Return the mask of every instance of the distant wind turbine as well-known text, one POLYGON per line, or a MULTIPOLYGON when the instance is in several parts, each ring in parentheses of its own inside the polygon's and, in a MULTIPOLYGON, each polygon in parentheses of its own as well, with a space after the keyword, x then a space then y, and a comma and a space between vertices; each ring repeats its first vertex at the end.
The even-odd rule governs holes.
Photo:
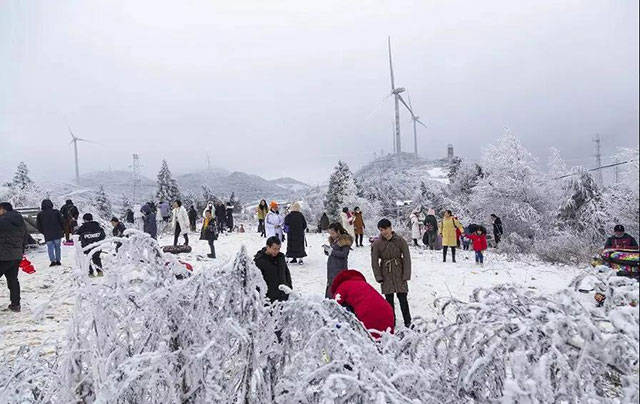
POLYGON ((416 127, 418 123, 427 129, 427 125, 422 122, 418 116, 414 114, 412 109, 411 100, 409 94, 407 93, 409 105, 408 107, 411 114, 412 122, 413 122, 414 142, 414 152, 416 159, 418 156, 418 152, 417 131, 416 127))
POLYGON ((80 184, 79 166, 78 151, 78 147, 77 142, 97 143, 75 136, 70 127, 68 127, 69 132, 72 139, 69 143, 73 143, 74 148, 75 166, 75 170, 76 184, 80 184))
POLYGON ((401 99, 400 94, 406 90, 402 87, 396 88, 395 84, 393 68, 392 59, 391 44, 390 37, 388 37, 388 49, 390 70, 391 88, 391 92, 394 96, 395 112, 395 152, 399 154, 401 151, 400 121, 399 112, 399 103, 401 99))

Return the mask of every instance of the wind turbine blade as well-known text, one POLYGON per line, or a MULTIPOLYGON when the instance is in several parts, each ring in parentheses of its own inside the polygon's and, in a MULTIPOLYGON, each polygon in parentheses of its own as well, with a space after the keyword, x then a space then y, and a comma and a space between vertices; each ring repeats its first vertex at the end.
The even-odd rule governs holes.
POLYGON ((394 77, 392 62, 391 46, 390 37, 389 35, 388 40, 388 46, 389 60, 390 70, 391 88, 392 92, 395 90, 394 77))
POLYGON ((421 121, 420 120, 416 120, 416 122, 426 128, 428 128, 428 126, 421 121))
POLYGON ((409 91, 407 90, 408 103, 410 108, 411 108, 412 111, 412 105, 410 97, 409 91))
POLYGON ((70 127, 68 127, 69 132, 71 137, 73 138, 71 139, 76 139, 76 137, 73 133, 70 127))
POLYGON ((410 113, 412 117, 412 119, 415 119, 415 115, 410 107, 405 101, 399 93, 398 96, 403 105, 407 108, 410 113))

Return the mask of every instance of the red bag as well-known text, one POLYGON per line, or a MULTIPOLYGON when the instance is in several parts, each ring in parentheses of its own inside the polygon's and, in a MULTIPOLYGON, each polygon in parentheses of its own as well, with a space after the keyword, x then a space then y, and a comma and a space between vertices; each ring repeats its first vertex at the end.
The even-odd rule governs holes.
POLYGON ((23 256, 19 266, 21 270, 28 274, 32 274, 36 272, 36 271, 33 265, 26 257, 27 256, 23 256))

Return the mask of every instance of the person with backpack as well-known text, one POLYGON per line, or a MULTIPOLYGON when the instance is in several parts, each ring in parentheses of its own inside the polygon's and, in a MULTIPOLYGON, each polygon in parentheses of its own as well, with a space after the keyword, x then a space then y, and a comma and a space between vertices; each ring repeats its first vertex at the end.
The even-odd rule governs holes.
POLYGON ((79 212, 77 208, 73 203, 71 199, 68 199, 62 207, 61 206, 60 213, 62 214, 64 221, 64 225, 65 245, 72 245, 71 235, 74 231, 78 224, 79 212))
POLYGON ((226 214, 226 210, 225 206, 222 202, 218 201, 215 206, 214 214, 215 216, 216 223, 218 227, 218 233, 220 234, 224 233, 225 228, 226 214))
POLYGON ((9 202, 2 202, 0 205, 0 277, 4 276, 9 290, 10 302, 8 309, 13 312, 21 312, 20 284, 18 280, 19 267, 23 257, 27 232, 25 223, 21 214, 15 211, 9 202))
POLYGON ((37 214, 36 223, 38 229, 44 236, 48 254, 50 261, 50 267, 61 265, 61 241, 64 232, 65 222, 61 213, 56 208, 54 210, 52 201, 48 199, 44 199, 41 204, 41 211, 37 214))
POLYGON ((436 247, 437 238, 438 234, 438 223, 436 218, 434 209, 429 209, 424 221, 424 228, 423 243, 425 246, 429 246, 430 250, 434 250, 436 247))
MULTIPOLYGON (((83 224, 73 233, 79 235, 79 239, 85 255, 90 253, 91 249, 85 249, 85 247, 103 240, 107 237, 103 229, 98 222, 94 221, 91 213, 85 213, 83 216, 83 224)), ((103 277, 101 256, 100 258, 101 250, 97 250, 92 253, 91 260, 89 266, 89 276, 94 278, 94 268, 98 277, 103 277)))
POLYGON ((125 221, 130 224, 134 224, 135 220, 134 219, 134 213, 132 209, 128 208, 125 213, 125 221))
POLYGON ((212 214, 211 210, 205 211, 205 215, 202 226, 200 240, 207 240, 208 244, 210 248, 210 254, 206 254, 210 258, 216 258, 214 242, 218 237, 218 231, 215 219, 212 214))
POLYGON ((488 247, 485 229, 479 226, 478 225, 475 232, 468 234, 467 237, 471 240, 473 249, 475 252, 475 261, 477 265, 483 265, 484 261, 483 253, 488 247))

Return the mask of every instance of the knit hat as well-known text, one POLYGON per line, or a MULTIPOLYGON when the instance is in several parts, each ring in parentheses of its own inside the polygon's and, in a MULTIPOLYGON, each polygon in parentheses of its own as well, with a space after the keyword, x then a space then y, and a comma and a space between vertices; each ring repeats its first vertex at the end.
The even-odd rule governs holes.
POLYGON ((614 226, 614 232, 624 232, 625 230, 624 226, 619 224, 614 226))
POLYGON ((270 206, 271 209, 277 209, 278 207, 278 203, 275 201, 271 201, 269 206, 270 206))

